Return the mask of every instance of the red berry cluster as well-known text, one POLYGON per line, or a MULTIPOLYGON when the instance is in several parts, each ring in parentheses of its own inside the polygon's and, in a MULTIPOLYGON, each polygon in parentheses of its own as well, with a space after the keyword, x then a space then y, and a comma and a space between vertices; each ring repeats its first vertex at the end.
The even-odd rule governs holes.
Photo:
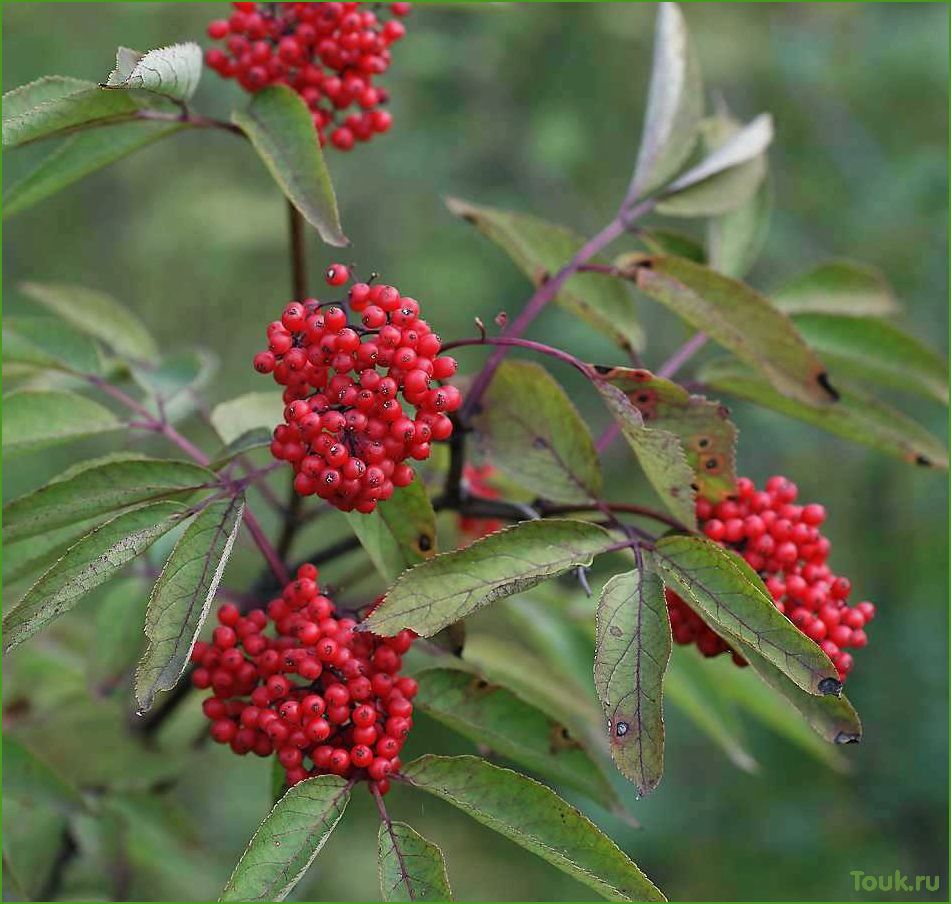
POLYGON ((194 686, 213 691, 203 703, 213 740, 230 746, 236 754, 277 755, 290 785, 312 776, 330 773, 371 781, 382 794, 389 789, 388 775, 400 768, 399 752, 412 725, 412 699, 419 689, 415 679, 399 676, 401 657, 410 647, 416 635, 406 629, 390 639, 356 631, 357 621, 339 614, 331 600, 318 589, 316 566, 301 565, 296 576, 267 607, 243 614, 231 603, 221 606, 211 643, 197 642, 190 657, 196 665, 192 678, 194 686))
MULTIPOLYGON (((388 285, 357 282, 350 287, 348 300, 335 303, 308 299, 287 305, 280 320, 268 325, 269 348, 254 357, 254 368, 261 373, 273 373, 275 381, 284 386, 285 422, 276 428, 271 448, 274 457, 291 462, 296 473, 294 488, 302 495, 317 495, 344 511, 372 512, 378 503, 392 496, 394 488, 410 484, 415 472, 405 459, 424 460, 431 454, 431 441, 446 441, 454 429, 448 414, 458 408, 462 397, 453 385, 429 385, 453 376, 457 367, 454 358, 439 355, 441 340, 419 316, 419 303, 388 285), (348 310, 361 318, 354 326, 349 323, 348 310), (403 403, 414 407, 411 414, 403 403)), ((349 269, 336 263, 326 271, 330 286, 341 286, 350 280, 349 269)))
MULTIPOLYGON (((775 476, 766 481, 765 490, 758 492, 751 479, 739 478, 736 496, 716 504, 699 497, 696 507, 699 525, 707 537, 740 554, 762 578, 778 609, 828 654, 843 681, 854 665, 852 656, 843 649, 865 647, 868 641, 864 628, 875 615, 875 605, 862 601, 851 607, 846 602, 852 586, 847 578, 835 575, 826 564, 831 542, 818 530, 825 518, 825 508, 818 504, 796 505, 797 487, 785 477, 775 476)), ((746 663, 671 590, 666 593, 674 640, 680 644, 695 643, 704 655, 712 656, 729 651, 740 666, 746 663)))
MULTIPOLYGON (((468 491, 481 499, 498 499, 501 495, 500 491, 489 482, 496 473, 496 469, 492 464, 488 463, 478 466, 466 463, 463 470, 463 478, 468 491)), ((470 543, 499 530, 503 527, 503 523, 500 519, 474 517, 466 515, 459 515, 459 528, 464 543, 470 543)))
POLYGON ((391 3, 388 10, 396 17, 381 22, 378 12, 382 5, 356 2, 293 2, 271 3, 235 2, 231 18, 212 21, 206 30, 211 38, 225 41, 227 51, 217 48, 207 50, 206 64, 225 78, 235 78, 244 89, 253 93, 271 84, 285 84, 297 91, 309 107, 322 146, 329 130, 329 141, 340 150, 350 150, 357 141, 368 141, 376 134, 390 130, 393 116, 380 106, 389 100, 386 90, 373 84, 374 78, 387 70, 391 61, 390 46, 405 35, 405 27, 399 19, 410 12, 410 3, 391 3), (348 107, 356 110, 345 115, 348 107))

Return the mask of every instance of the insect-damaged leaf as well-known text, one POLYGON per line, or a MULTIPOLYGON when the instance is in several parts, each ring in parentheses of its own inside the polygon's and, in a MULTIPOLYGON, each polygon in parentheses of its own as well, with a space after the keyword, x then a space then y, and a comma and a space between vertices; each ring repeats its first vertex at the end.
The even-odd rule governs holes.
POLYGON ((636 787, 639 795, 649 794, 658 786, 663 773, 664 747, 663 684, 672 644, 671 633, 662 581, 652 570, 636 569, 611 578, 603 588, 597 611, 597 637, 594 665, 595 685, 605 714, 612 755, 618 768, 636 787))
POLYGON ((379 853, 379 870, 381 897, 382 901, 452 901, 452 894, 442 852, 436 845, 424 838, 407 824, 401 822, 381 823, 378 835, 379 853))
POLYGON ((116 56, 116 64, 103 87, 110 88, 138 88, 180 101, 187 101, 192 97, 199 83, 203 68, 203 54, 200 46, 192 41, 154 49, 144 54, 126 47, 119 47, 116 56))
POLYGON ((602 379, 618 387, 638 410, 647 425, 669 431, 679 437, 687 460, 694 472, 699 494, 713 501, 719 501, 734 492, 736 480, 735 463, 736 429, 725 406, 699 395, 694 395, 675 382, 655 375, 645 369, 596 367, 602 379))

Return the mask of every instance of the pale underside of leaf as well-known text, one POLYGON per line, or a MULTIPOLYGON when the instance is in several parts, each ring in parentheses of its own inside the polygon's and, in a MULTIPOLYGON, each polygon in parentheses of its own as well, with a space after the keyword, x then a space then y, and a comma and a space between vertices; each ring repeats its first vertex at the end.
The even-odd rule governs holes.
POLYGON ((194 93, 202 75, 203 57, 201 47, 192 41, 154 49, 144 54, 126 47, 118 47, 115 67, 108 77, 104 87, 113 88, 139 88, 180 101, 188 101, 194 93))

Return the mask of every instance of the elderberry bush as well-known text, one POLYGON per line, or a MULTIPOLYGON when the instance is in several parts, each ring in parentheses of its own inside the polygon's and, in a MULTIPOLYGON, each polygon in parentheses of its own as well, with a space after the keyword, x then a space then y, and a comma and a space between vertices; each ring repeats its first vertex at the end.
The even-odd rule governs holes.
MULTIPOLYGON (((752 772, 762 740, 741 730, 753 722, 821 765, 823 782, 850 765, 865 729, 844 685, 879 733, 888 716, 879 698, 862 693, 885 668, 880 644, 901 608, 857 563, 880 552, 871 534, 841 542, 859 510, 800 499, 797 486, 822 486, 808 464, 780 454, 767 410, 857 444, 857 453, 914 467, 923 487, 947 466, 946 444, 913 418, 897 393, 947 405, 947 363, 898 324, 895 297, 877 270, 839 260, 820 263, 775 291, 754 267, 770 220, 771 114, 745 109, 735 115, 702 78, 685 13, 673 2, 658 5, 641 140, 625 190, 588 233, 532 215, 449 196, 441 227, 464 243, 475 229, 527 277, 522 294, 480 292, 439 246, 420 268, 402 254, 412 232, 388 227, 385 261, 367 223, 409 215, 380 191, 361 220, 353 178, 384 179, 372 147, 345 160, 336 155, 391 129, 390 102, 431 72, 442 15, 407 3, 231 3, 187 40, 142 53, 120 46, 112 72, 44 76, 3 96, 3 147, 62 141, 4 196, 15 214, 145 145, 189 131, 213 153, 256 159, 287 214, 289 270, 238 300, 196 289, 175 341, 160 346, 134 311, 100 291, 37 278, 21 286, 32 316, 4 321, 4 455, 40 463, 47 448, 65 447, 76 458, 45 482, 4 502, 4 650, 14 690, 5 699, 5 869, 16 900, 159 898, 135 858, 162 846, 154 812, 178 794, 239 839, 229 865, 203 849, 197 874, 224 900, 281 900, 321 886, 314 859, 377 857, 380 900, 450 900, 460 871, 452 840, 436 837, 423 802, 434 796, 607 900, 661 901, 675 876, 621 827, 641 818, 648 839, 658 823, 643 798, 691 786, 682 761, 666 757, 687 721, 734 764, 752 772), (215 375, 210 356, 183 349, 206 321, 246 392, 215 375), (234 108, 219 117, 197 89, 210 68, 216 97, 234 108), (558 305, 565 324, 548 343, 536 320, 558 305), (380 825, 368 838, 351 801, 358 791, 380 825), (664 317, 687 327, 685 342, 670 343, 664 317), (234 774, 257 783, 257 797, 233 785, 234 774), (349 852, 332 842, 343 819, 349 852)), ((877 502, 880 483, 833 456, 821 475, 877 502)), ((413 148, 415 102, 379 153, 413 148)), ((791 850, 816 830, 806 814, 785 829, 791 850)), ((694 825, 671 807, 680 850, 690 848, 694 825)), ((782 770, 763 760, 763 780, 783 781, 782 770)), ((234 223, 254 221, 234 197, 234 223)), ((787 775, 794 799, 810 792, 787 775)))

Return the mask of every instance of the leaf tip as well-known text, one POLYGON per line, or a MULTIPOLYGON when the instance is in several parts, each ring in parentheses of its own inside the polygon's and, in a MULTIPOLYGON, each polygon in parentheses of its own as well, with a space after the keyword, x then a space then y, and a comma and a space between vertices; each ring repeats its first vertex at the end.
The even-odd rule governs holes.
POLYGON ((834 743, 838 745, 859 743, 861 740, 861 733, 857 732, 843 731, 839 731, 834 738, 834 743))
POLYGON ((841 695, 843 684, 839 679, 831 677, 827 677, 820 680, 817 687, 820 694, 824 696, 830 695, 839 696, 841 695))
POLYGON ((840 400, 840 393, 832 385, 829 379, 827 372, 824 371, 819 373, 816 379, 821 388, 822 388, 834 403, 840 400))

